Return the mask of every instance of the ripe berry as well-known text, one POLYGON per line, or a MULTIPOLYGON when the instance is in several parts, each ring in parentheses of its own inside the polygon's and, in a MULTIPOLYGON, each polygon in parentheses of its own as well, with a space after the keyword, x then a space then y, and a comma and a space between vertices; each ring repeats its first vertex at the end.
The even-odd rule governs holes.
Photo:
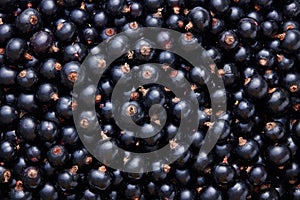
POLYGON ((70 13, 70 17, 71 21, 75 23, 76 24, 81 26, 86 24, 89 19, 89 15, 85 10, 81 9, 73 9, 70 13))
POLYGON ((50 121, 41 121, 38 126, 37 128, 37 132, 39 136, 41 139, 42 140, 51 142, 55 140, 58 134, 58 129, 55 123, 50 121))
POLYGON ((251 162, 255 161, 255 158, 256 160, 259 153, 259 147, 256 141, 251 139, 243 139, 241 136, 239 139, 239 143, 235 150, 238 157, 242 159, 242 161, 251 162))
POLYGON ((7 105, 2 105, 0 108, 0 127, 3 128, 10 128, 14 127, 15 123, 17 122, 18 116, 18 112, 15 107, 7 105))
POLYGON ((15 27, 11 24, 1 24, 0 27, 0 33, 1 37, 0 40, 0 44, 4 46, 9 40, 15 36, 15 27))
POLYGON ((238 44, 239 43, 238 38, 236 34, 233 30, 230 30, 222 32, 219 36, 219 43, 222 48, 226 50, 230 50, 236 48, 238 44))
POLYGON ((16 182, 16 186, 10 190, 9 197, 11 199, 32 199, 32 193, 28 192, 27 190, 23 188, 23 182, 19 180, 19 181, 16 182))
POLYGON ((257 37, 259 28, 258 25, 258 24, 254 19, 250 18, 242 18, 239 22, 238 28, 238 32, 243 38, 250 39, 255 39, 257 37))
POLYGON ((227 193, 230 200, 231 199, 247 199, 247 198, 249 194, 250 193, 247 185, 243 182, 239 181, 240 182, 237 182, 229 189, 227 193))
POLYGON ((72 192, 78 187, 79 183, 79 176, 77 173, 78 168, 77 166, 73 166, 71 169, 67 169, 58 173, 56 181, 57 181, 57 187, 63 192, 68 194, 72 192))
POLYGON ((64 62, 75 61, 81 61, 86 57, 87 51, 86 46, 81 43, 74 43, 70 45, 69 45, 64 48, 64 53, 63 58, 64 62))
POLYGON ((103 11, 97 11, 93 16, 93 23, 96 27, 100 28, 98 27, 104 27, 108 22, 108 18, 107 14, 103 11))
POLYGON ((14 85, 16 82, 17 71, 15 69, 4 66, 0 67, 0 84, 3 86, 7 86, 14 85))
POLYGON ((158 190, 158 196, 162 199, 174 199, 175 195, 175 190, 173 186, 174 185, 168 184, 163 184, 158 190))
POLYGON ((287 30, 285 34, 281 44, 282 48, 290 52, 296 51, 300 48, 300 44, 299 40, 300 36, 300 31, 292 29, 293 30, 287 30))
POLYGON ((266 150, 266 155, 265 155, 268 162, 272 165, 274 165, 278 167, 284 165, 290 161, 291 155, 290 151, 286 146, 282 145, 271 145, 273 146, 269 146, 266 150))
POLYGON ((61 145, 54 145, 48 150, 47 155, 48 160, 51 165, 55 167, 60 167, 64 166, 67 162, 69 158, 69 155, 65 147, 61 145))
POLYGON ((205 200, 214 199, 219 200, 223 199, 222 198, 221 192, 212 186, 210 185, 207 186, 203 188, 200 188, 200 191, 198 199, 199 198, 205 200))
POLYGON ((19 122, 18 129, 19 134, 21 135, 24 140, 30 142, 35 140, 37 136, 36 129, 37 131, 38 122, 36 118, 29 116, 25 116, 21 118, 19 122))
MULTIPOLYGON (((30 42, 31 48, 33 52, 37 55, 41 55, 49 53, 53 44, 53 36, 48 32, 44 31, 40 31, 38 32, 37 32, 31 37, 30 42)), ((54 48, 53 51, 56 51, 54 48)))
POLYGON ((225 158, 223 162, 215 166, 213 171, 214 177, 217 183, 220 184, 227 184, 233 181, 234 177, 235 177, 235 173, 234 168, 227 163, 227 158, 225 158))
POLYGON ((39 195, 42 200, 53 200, 58 199, 58 193, 55 187, 50 183, 46 183, 43 187, 39 192, 39 195))
POLYGON ((101 191, 106 189, 107 188, 111 185, 112 179, 110 174, 104 166, 102 166, 98 168, 100 169, 92 169, 89 174, 88 176, 89 184, 92 188, 96 189, 101 191))
POLYGON ((266 182, 268 175, 267 171, 265 167, 266 166, 260 165, 254 165, 249 168, 248 175, 248 179, 251 184, 255 186, 261 185, 262 184, 266 182))
POLYGON ((47 58, 49 59, 45 59, 43 63, 41 65, 39 69, 39 73, 46 79, 53 80, 57 79, 59 76, 59 71, 60 71, 62 67, 60 63, 54 58, 47 58))
POLYGON ((191 26, 195 28, 195 30, 200 31, 202 31, 208 28, 209 28, 211 21, 211 17, 209 13, 205 8, 201 7, 195 7, 190 11, 188 16, 191 21, 191 26))
POLYGON ((37 98, 39 102, 46 104, 46 103, 50 103, 59 99, 58 95, 58 91, 57 87, 52 84, 48 83, 42 83, 38 88, 36 92, 36 98, 37 98))
POLYGON ((61 19, 56 22, 56 26, 55 35, 58 40, 62 42, 68 42, 72 40, 76 35, 76 25, 74 23, 66 21, 67 20, 61 19))
POLYGON ((25 34, 31 33, 37 31, 41 27, 42 23, 41 17, 39 12, 35 9, 31 8, 28 8, 25 10, 17 17, 16 22, 16 26, 20 32, 21 31, 24 35, 25 34))
POLYGON ((265 127, 263 131, 264 134, 263 135, 266 139, 268 141, 277 142, 285 138, 286 134, 286 132, 283 125, 279 122, 268 122, 265 127))
POLYGON ((42 177, 41 173, 39 169, 35 167, 28 167, 25 169, 24 170, 22 178, 22 182, 24 183, 25 188, 30 189, 35 189, 39 187, 42 181, 42 177))
POLYGON ((25 53, 28 47, 25 40, 18 38, 13 38, 8 41, 8 42, 5 49, 6 57, 11 63, 15 64, 23 60, 25 53))
POLYGON ((60 72, 61 72, 61 80, 64 85, 69 88, 72 88, 74 84, 74 83, 79 77, 80 63, 76 61, 72 61, 65 64, 60 72))
POLYGON ((53 0, 42 0, 39 5, 40 12, 47 17, 51 17, 55 16, 56 17, 58 9, 58 6, 57 6, 55 1, 53 0))
POLYGON ((35 89, 35 85, 37 84, 38 80, 38 76, 37 72, 33 69, 32 68, 28 68, 19 72, 16 79, 18 84, 21 89, 27 90, 31 90, 35 89))

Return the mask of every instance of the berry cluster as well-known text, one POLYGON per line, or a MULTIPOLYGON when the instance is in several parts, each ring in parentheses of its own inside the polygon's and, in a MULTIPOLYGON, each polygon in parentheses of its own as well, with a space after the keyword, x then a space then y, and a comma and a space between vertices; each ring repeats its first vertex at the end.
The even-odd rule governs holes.
MULTIPOLYGON (((299 164, 300 126, 300 71, 296 64, 300 59, 300 4, 298 0, 282 1, 266 0, 58 0, 0 0, 0 199, 40 199, 44 200, 65 199, 134 199, 178 199, 182 200, 199 199, 203 200, 238 199, 300 199, 300 168, 299 164), (110 40, 109 53, 123 52, 123 56, 115 60, 107 69, 97 85, 84 88, 80 94, 74 94, 72 90, 75 82, 80 79, 79 72, 89 53, 98 51, 97 45, 106 40, 110 40), (169 50, 173 42, 167 31, 163 31, 156 37, 163 50, 154 49, 151 41, 139 37, 139 30, 143 27, 158 27, 176 30, 182 34, 180 43, 187 52, 200 42, 216 65, 199 69, 169 50), (125 169, 113 169, 97 160, 82 143, 74 124, 72 110, 78 106, 72 99, 80 98, 84 101, 86 97, 95 94, 95 101, 85 103, 95 107, 97 117, 88 111, 81 113, 79 122, 81 131, 93 129, 99 121, 102 129, 98 134, 105 138, 94 153, 105 154, 112 159, 119 159, 125 169), (167 157, 153 163, 153 171, 145 173, 127 173, 123 171, 142 171, 139 157, 132 157, 130 152, 142 153, 155 151, 167 145, 171 147, 171 156, 181 156, 170 165, 167 157), (187 79, 199 105, 198 111, 191 109, 191 102, 177 98, 170 88, 154 83, 161 75, 157 66, 150 63, 159 63, 178 90, 185 88, 187 79), (192 113, 198 113, 199 129, 184 134, 193 141, 187 149, 174 140, 182 120, 190 120, 187 116, 192 113), (131 118, 126 127, 119 127, 114 118, 112 95, 119 80, 130 99, 117 110, 121 118, 131 118), (221 133, 215 146, 209 154, 198 154, 209 127, 214 127, 221 133), (211 78, 211 73, 218 73, 224 83, 226 90, 217 90, 211 95, 206 84, 211 78), (227 96, 227 111, 217 113, 218 119, 211 123, 212 113, 212 101, 217 101, 227 96), (137 38, 133 51, 126 52, 126 37, 113 37, 124 30, 133 38, 137 38), (121 158, 115 158, 108 140, 129 152, 121 158), (142 83, 136 88, 126 87, 132 78, 142 83), (129 128, 135 125, 141 126, 139 138, 129 128), (148 137, 161 125, 165 125, 154 136, 148 137), (159 111, 151 112, 151 107, 155 104, 159 106, 159 111), (145 80, 150 82, 144 85, 145 80)), ((88 60, 90 71, 95 73, 106 67, 106 57, 100 53, 88 60)))

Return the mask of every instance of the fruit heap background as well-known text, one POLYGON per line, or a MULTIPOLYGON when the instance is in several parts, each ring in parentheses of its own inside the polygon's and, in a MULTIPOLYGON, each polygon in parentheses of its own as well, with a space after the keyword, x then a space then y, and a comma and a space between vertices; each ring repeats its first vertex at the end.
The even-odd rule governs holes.
MULTIPOLYGON (((300 151, 300 66, 300 2, 295 0, 142 0, 0 0, 0 199, 40 199, 44 200, 61 199, 134 199, 170 199, 186 200, 195 199, 208 200, 232 199, 236 200, 251 199, 300 199, 300 151), (136 66, 150 62, 160 63, 176 70, 171 75, 175 82, 185 78, 190 82, 199 102, 199 129, 193 133, 193 144, 176 162, 167 165, 167 157, 154 164, 161 169, 142 174, 128 173, 107 167, 92 156, 81 142, 74 126, 72 111, 76 106, 72 101, 72 87, 78 76, 81 64, 90 52, 95 51, 100 43, 123 31, 137 32, 141 27, 163 27, 181 32, 183 36, 182 45, 188 49, 195 41, 200 42, 214 61, 224 82, 226 93, 217 91, 214 97, 227 95, 227 109, 218 122, 223 132, 212 151, 204 157, 197 156, 208 128, 211 114, 210 95, 203 79, 209 79, 209 72, 196 70, 185 60, 167 50, 170 41, 163 31, 158 40, 167 46, 165 51, 151 48, 151 42, 141 39, 135 45, 135 50, 115 61, 108 69, 96 88, 86 88, 79 96, 83 98, 96 91, 95 105, 98 116, 83 116, 81 123, 83 129, 91 127, 95 120, 99 120, 106 137, 110 137, 121 147, 131 151, 145 152, 154 150, 170 143, 174 146, 174 155, 183 152, 172 139, 178 128, 181 118, 180 112, 190 112, 188 103, 175 98, 172 92, 160 85, 150 84, 132 93, 129 114, 137 124, 142 126, 150 120, 147 109, 154 104, 160 104, 166 108, 168 117, 165 127, 156 136, 149 139, 138 139, 129 131, 120 130, 111 116, 112 106, 110 98, 116 82, 136 66)), ((144 65, 146 73, 135 73, 138 79, 156 75, 156 68, 150 65, 144 65)), ((124 159, 124 168, 136 168, 136 160, 127 155, 124 159)), ((103 58, 99 58, 94 66, 104 66, 103 58)), ((145 125, 145 134, 152 128, 145 125)))

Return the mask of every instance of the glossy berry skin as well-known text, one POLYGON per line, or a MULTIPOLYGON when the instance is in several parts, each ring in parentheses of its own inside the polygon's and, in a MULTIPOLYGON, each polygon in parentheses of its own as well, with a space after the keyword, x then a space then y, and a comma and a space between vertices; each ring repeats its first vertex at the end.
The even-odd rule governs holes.
POLYGON ((158 195, 161 199, 166 199, 164 198, 170 199, 174 199, 175 195, 175 191, 173 185, 163 184, 165 185, 163 185, 159 188, 158 195))
POLYGON ((60 98, 59 98, 56 105, 56 111, 59 116, 67 120, 71 118, 72 116, 72 109, 76 107, 76 104, 74 107, 74 104, 72 102, 72 98, 69 96, 64 96, 60 98))
POLYGON ((246 199, 249 194, 250 193, 247 185, 243 182, 239 181, 240 182, 237 182, 229 189, 227 193, 230 200, 231 199, 246 199))
POLYGON ((258 100, 261 99, 265 98, 267 94, 268 86, 267 82, 259 75, 255 75, 245 80, 244 86, 246 94, 247 94, 251 97, 258 100))
POLYGON ((225 31, 221 33, 220 32, 219 39, 219 43, 222 48, 226 50, 230 50, 236 48, 238 44, 238 38, 236 34, 233 30, 227 30, 229 31, 225 31))
POLYGON ((28 46, 25 40, 18 38, 13 38, 8 41, 8 42, 5 49, 6 55, 6 57, 11 63, 15 64, 24 59, 23 57, 25 53, 26 49, 27 51, 28 46))
POLYGON ((263 184, 267 180, 268 174, 265 166, 261 165, 254 165, 250 170, 248 173, 248 180, 252 185, 257 186, 263 184))
POLYGON ((105 6, 107 10, 108 10, 110 14, 116 16, 116 15, 120 15, 123 7, 124 1, 125 0, 109 0, 107 1, 105 6))
POLYGON ((285 71, 289 71, 293 69, 295 62, 294 58, 292 57, 287 56, 289 55, 280 54, 278 56, 277 54, 278 67, 280 70, 285 71))
POLYGON ((38 76, 37 71, 31 68, 28 68, 23 70, 18 74, 16 79, 18 84, 21 89, 26 90, 33 90, 37 84, 38 80, 38 76))
POLYGON ((275 35, 276 34, 277 34, 279 28, 277 23, 274 21, 268 20, 270 21, 266 21, 264 22, 260 25, 262 33, 267 37, 271 37, 275 35))
POLYGON ((251 18, 243 18, 239 21, 238 30, 239 35, 246 39, 255 39, 257 37, 259 29, 258 23, 253 19, 251 18))
POLYGON ((169 29, 170 28, 174 30, 182 30, 184 26, 184 18, 182 16, 173 14, 174 15, 169 16, 169 17, 166 22, 166 23, 169 29))
POLYGON ((36 189, 40 185, 42 180, 42 176, 40 170, 38 168, 34 167, 29 167, 25 169, 24 168, 23 177, 22 175, 22 180, 24 184, 25 188, 30 189, 36 189))
POLYGON ((55 35, 58 40, 62 42, 68 42, 72 40, 76 35, 76 25, 72 22, 64 21, 66 20, 62 19, 60 21, 59 19, 56 25, 56 28, 55 35))
POLYGON ((245 17, 245 13, 243 9, 241 7, 237 6, 231 6, 226 14, 227 14, 227 16, 226 20, 228 20, 227 23, 228 21, 238 23, 238 21, 244 17, 245 17))
POLYGON ((141 189, 139 185, 129 184, 128 184, 124 190, 125 196, 128 199, 132 199, 139 198, 141 194, 141 189))
POLYGON ((91 156, 88 151, 84 148, 80 149, 79 149, 73 152, 72 157, 72 163, 80 168, 84 167, 86 171, 88 168, 88 166, 92 164, 92 160, 93 161, 91 156))
POLYGON ((55 140, 58 134, 57 126, 54 122, 48 121, 41 121, 37 127, 37 132, 41 140, 47 141, 51 142, 55 140))
POLYGON ((247 120, 253 116, 255 112, 255 108, 253 104, 245 99, 246 100, 236 101, 234 107, 234 111, 239 119, 243 120, 247 120))
POLYGON ((222 14, 227 12, 230 6, 230 1, 226 0, 227 1, 216 1, 210 0, 210 6, 212 10, 219 14, 222 14))
POLYGON ((39 163, 43 160, 44 156, 42 152, 40 147, 33 145, 26 145, 25 153, 26 159, 27 162, 30 163, 35 164, 39 163))
POLYGON ((76 172, 76 171, 78 167, 77 166, 72 168, 71 169, 62 171, 58 173, 56 181, 57 181, 57 187, 63 192, 67 193, 67 194, 72 192, 78 187, 79 183, 79 176, 76 172))
POLYGON ((50 183, 46 183, 41 189, 39 192, 39 195, 42 200, 53 200, 58 199, 58 193, 55 187, 50 183))
POLYGON ((58 6, 56 4, 54 0, 42 0, 39 5, 40 12, 45 16, 48 17, 52 16, 50 17, 56 16, 58 10, 58 6))
POLYGON ((23 188, 23 184, 22 181, 18 181, 16 182, 16 186, 15 188, 11 188, 10 190, 9 197, 11 199, 32 199, 32 193, 27 191, 27 190, 23 188))
POLYGON ((269 86, 270 87, 274 87, 278 86, 279 82, 281 77, 280 76, 276 71, 270 70, 266 70, 264 76, 264 78, 269 86))
POLYGON ((36 138, 37 136, 37 132, 36 132, 38 124, 38 122, 36 118, 29 116, 25 116, 20 119, 18 127, 19 127, 18 130, 19 133, 25 141, 29 142, 33 142, 36 138))
POLYGON ((270 114, 271 113, 279 115, 287 111, 289 107, 290 98, 288 93, 285 89, 281 88, 275 88, 275 91, 272 91, 269 95, 267 103, 270 114))
POLYGON ((16 22, 16 26, 20 32, 21 31, 24 34, 31 33, 38 30, 41 26, 42 22, 40 14, 36 9, 30 8, 28 8, 25 10, 17 17, 16 22))
POLYGON ((286 133, 285 128, 283 124, 279 122, 268 122, 265 127, 263 131, 263 137, 265 137, 267 141, 277 142, 284 139, 286 135, 286 133))
POLYGON ((81 33, 81 37, 83 41, 84 41, 86 45, 93 45, 100 41, 99 40, 98 36, 99 34, 96 28, 92 27, 87 27, 86 29, 85 27, 81 33))
POLYGON ((235 174, 234 168, 231 166, 227 164, 223 163, 216 165, 213 172, 214 176, 215 179, 218 184, 227 184, 233 181, 235 174))
POLYGON ((286 34, 281 44, 282 48, 289 52, 292 52, 298 50, 300 48, 300 44, 299 40, 300 36, 300 31, 292 29, 293 30, 290 30, 286 31, 286 34))
POLYGON ((15 69, 4 66, 0 67, 0 84, 3 86, 7 86, 14 85, 16 82, 17 71, 15 69))
POLYGON ((10 128, 14 126, 17 121, 18 117, 18 112, 14 107, 7 105, 2 105, 0 108, 0 127, 5 128, 10 128))
POLYGON ((64 48, 64 52, 63 59, 64 62, 75 61, 81 61, 86 57, 87 51, 86 46, 81 43, 76 43, 69 45, 64 48))
POLYGON ((222 196, 220 191, 213 187, 214 186, 209 185, 202 189, 199 195, 199 198, 205 200, 214 199, 218 200, 222 200, 222 196))
POLYGON ((48 83, 44 83, 39 86, 37 91, 36 92, 36 97, 39 102, 44 103, 50 103, 57 100, 58 98, 58 89, 52 84, 48 83))
POLYGON ((76 127, 70 126, 65 126, 61 128, 60 143, 66 146, 67 147, 72 147, 76 145, 79 139, 78 134, 75 128, 76 127))
POLYGON ((284 16, 285 15, 289 17, 295 17, 299 15, 300 13, 300 6, 299 2, 295 1, 292 1, 286 4, 285 5, 283 9, 284 16))
POLYGON ((292 94, 298 94, 299 92, 299 87, 300 83, 298 78, 300 75, 300 74, 296 72, 294 73, 288 73, 283 76, 283 86, 292 94))
POLYGON ((92 169, 89 174, 88 176, 89 184, 92 188, 99 190, 104 190, 109 187, 112 181, 112 179, 110 173, 107 171, 106 171, 105 167, 103 168, 104 167, 97 169, 92 169))
POLYGON ((289 162, 291 156, 291 152, 290 151, 286 146, 282 145, 271 145, 273 146, 269 146, 266 151, 266 155, 265 155, 268 162, 272 165, 278 166, 282 166, 289 162))
POLYGON ((136 59, 139 60, 144 61, 148 61, 153 57, 154 51, 152 46, 151 41, 145 40, 140 40, 136 42, 135 49, 136 59))
POLYGON ((62 67, 60 63, 54 58, 47 58, 49 59, 45 59, 43 63, 41 65, 39 69, 39 73, 46 79, 53 80, 57 79, 59 76, 59 71, 60 71, 62 67))
POLYGON ((40 32, 36 32, 31 38, 30 41, 30 45, 32 50, 36 55, 40 55, 47 54, 50 50, 53 44, 53 36, 49 33, 45 31, 38 31, 40 32))
POLYGON ((80 26, 82 26, 86 24, 89 19, 89 15, 88 14, 85 10, 81 9, 73 9, 70 14, 70 17, 71 21, 80 26))
POLYGON ((259 153, 259 147, 256 141, 251 139, 244 139, 240 137, 239 139, 239 143, 235 150, 237 155, 241 160, 243 162, 250 162, 250 163, 256 160, 259 153))
POLYGON ((0 36, 1 34, 0 43, 1 45, 5 45, 10 39, 14 37, 15 33, 15 29, 17 28, 11 24, 3 24, 1 25, 0 26, 0 36))
POLYGON ((109 17, 108 17, 106 12, 102 11, 97 11, 93 16, 93 22, 94 26, 100 28, 98 27, 103 27, 108 23, 109 19, 109 17))
POLYGON ((35 96, 34 94, 30 94, 20 93, 17 100, 17 105, 18 109, 20 109, 22 111, 31 112, 35 111, 38 107, 37 102, 36 104, 35 96))
POLYGON ((0 159, 6 162, 10 162, 14 160, 16 157, 16 149, 13 143, 8 141, 2 141, 0 144, 0 159))
POLYGON ((274 65, 275 59, 272 51, 267 49, 262 49, 262 50, 258 52, 256 56, 257 64, 258 64, 264 67, 270 67, 274 65))
POLYGON ((195 199, 195 193, 192 191, 188 189, 183 189, 182 191, 181 189, 179 196, 178 194, 178 199, 182 200, 195 199))
POLYGON ((198 31, 202 31, 208 28, 209 28, 211 21, 211 17, 209 13, 205 8, 201 7, 194 7, 190 12, 188 16, 192 23, 194 28, 198 31))
POLYGON ((80 63, 76 61, 72 61, 65 64, 60 72, 61 72, 61 78, 62 82, 66 87, 71 88, 73 87, 74 83, 78 78, 78 74, 80 69, 80 63))
POLYGON ((144 21, 144 26, 149 27, 161 27, 163 23, 163 20, 161 18, 154 15, 147 15, 144 21))
POLYGON ((262 190, 258 195, 257 199, 261 200, 274 199, 279 199, 279 195, 277 191, 278 190, 276 190, 272 188, 264 190, 262 190))
POLYGON ((68 161, 69 157, 69 155, 65 147, 61 145, 55 145, 49 149, 47 153, 47 157, 50 164, 55 167, 62 167, 68 161))

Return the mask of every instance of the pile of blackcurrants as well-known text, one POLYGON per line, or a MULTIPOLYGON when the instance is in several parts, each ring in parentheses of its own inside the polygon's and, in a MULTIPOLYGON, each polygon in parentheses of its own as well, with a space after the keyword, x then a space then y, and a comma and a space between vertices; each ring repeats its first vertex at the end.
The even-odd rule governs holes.
MULTIPOLYGON (((40 199, 45 200, 64 199, 101 200, 120 199, 139 200, 147 199, 210 200, 231 199, 235 200, 252 199, 300 199, 300 83, 300 68, 296 66, 300 59, 300 2, 296 0, 283 1, 278 0, 0 0, 0 199, 40 199), (112 41, 117 34, 126 31, 134 38, 142 27, 158 27, 175 30, 182 34, 181 46, 188 50, 200 42, 215 63, 208 69, 195 68, 188 61, 169 50, 172 45, 168 32, 162 31, 157 38, 163 49, 156 50, 146 38, 138 39, 134 45, 134 50, 126 52, 108 67, 96 86, 85 87, 79 95, 73 92, 74 83, 80 78, 79 72, 89 53, 97 51, 97 46, 105 40, 112 41), (158 66, 148 63, 159 63, 178 88, 186 86, 184 80, 188 80, 199 105, 198 111, 191 109, 190 102, 177 98, 170 88, 159 84, 150 83, 125 91, 131 99, 118 110, 121 116, 130 117, 135 124, 141 127, 143 138, 138 138, 132 131, 120 128, 114 119, 112 97, 113 91, 119 80, 131 79, 131 75, 137 80, 156 80, 159 75, 158 66), (96 133, 127 151, 122 158, 118 158, 124 169, 114 169, 96 159, 93 152, 89 152, 80 139, 74 123, 73 111, 78 105, 71 99, 82 98, 95 94, 95 101, 86 103, 95 107, 97 117, 87 112, 83 113, 78 123, 83 131, 94 128, 95 123, 100 123, 102 130, 96 133), (131 173, 123 171, 141 171, 138 157, 132 157, 130 152, 142 153, 155 151, 169 144, 175 157, 180 154, 180 158, 171 164, 166 157, 152 164, 154 170, 146 173, 131 173), (185 134, 193 141, 186 150, 174 138, 181 123, 189 113, 197 113, 199 124, 198 129, 185 134), (216 144, 209 154, 198 156, 207 132, 213 124, 217 124, 221 133, 216 144), (207 84, 211 73, 218 73, 222 79, 226 89, 210 94, 207 84), (164 126, 155 136, 146 136, 163 123, 156 112, 152 116, 149 109, 156 103, 166 110, 167 119, 164 126), (220 117, 212 123, 212 101, 227 96, 227 110, 216 114, 220 117)), ((106 58, 99 53, 92 60, 93 69, 106 67, 106 58)), ((124 50, 120 38, 110 51, 124 50)), ((109 145, 101 145, 99 154, 111 153, 109 145)))

